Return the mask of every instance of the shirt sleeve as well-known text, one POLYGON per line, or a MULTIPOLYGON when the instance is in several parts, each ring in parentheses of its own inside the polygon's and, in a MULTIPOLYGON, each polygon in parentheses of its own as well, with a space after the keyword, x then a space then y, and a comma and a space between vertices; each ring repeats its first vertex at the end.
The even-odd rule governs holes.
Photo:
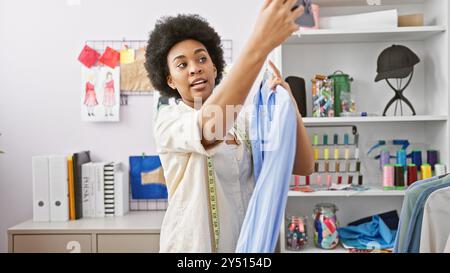
POLYGON ((163 107, 158 111, 154 131, 156 141, 157 151, 159 153, 196 153, 208 156, 214 155, 217 151, 220 143, 210 146, 206 150, 201 142, 202 136, 198 120, 198 116, 201 112, 196 110, 183 112, 179 110, 177 105, 171 105, 163 107))

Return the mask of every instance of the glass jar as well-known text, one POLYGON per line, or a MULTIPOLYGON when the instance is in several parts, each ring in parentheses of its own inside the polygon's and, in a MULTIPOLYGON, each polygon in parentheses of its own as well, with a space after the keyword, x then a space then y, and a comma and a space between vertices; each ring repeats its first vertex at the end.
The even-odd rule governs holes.
POLYGON ((338 209, 334 204, 322 203, 315 206, 313 218, 314 218, 314 241, 316 246, 323 249, 332 249, 336 248, 339 243, 339 237, 337 229, 338 227, 338 223, 336 213, 338 209))
POLYGON ((308 241, 307 230, 307 221, 306 217, 291 216, 286 219, 286 250, 294 251, 298 251, 303 249, 307 245, 308 241))

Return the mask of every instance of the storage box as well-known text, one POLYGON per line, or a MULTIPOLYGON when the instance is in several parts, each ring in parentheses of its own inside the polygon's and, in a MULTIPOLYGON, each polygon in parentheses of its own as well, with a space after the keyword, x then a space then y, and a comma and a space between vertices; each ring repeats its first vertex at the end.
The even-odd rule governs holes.
POLYGON ((383 11, 342 16, 322 17, 320 20, 320 27, 323 29, 356 29, 379 28, 398 28, 398 14, 396 9, 383 11))
POLYGON ((403 15, 398 17, 398 26, 401 27, 407 27, 424 26, 424 15, 422 14, 412 14, 410 15, 403 15))

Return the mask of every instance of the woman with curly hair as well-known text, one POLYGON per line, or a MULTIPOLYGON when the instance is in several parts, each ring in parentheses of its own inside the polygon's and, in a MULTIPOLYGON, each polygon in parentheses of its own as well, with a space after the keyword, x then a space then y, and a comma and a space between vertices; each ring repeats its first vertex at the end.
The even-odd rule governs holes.
MULTIPOLYGON (((155 136, 157 149, 163 168, 169 195, 169 204, 161 229, 160 252, 234 252, 249 201, 253 191, 252 151, 245 138, 249 135, 247 119, 238 114, 269 53, 283 42, 300 27, 294 22, 303 12, 303 7, 295 8, 297 0, 265 0, 257 19, 254 29, 240 55, 225 79, 221 82, 225 64, 219 35, 204 19, 195 15, 180 15, 160 19, 151 33, 146 51, 146 67, 152 84, 163 96, 177 98, 177 104, 161 107, 158 111, 155 124, 155 136), (215 185, 217 199, 218 225, 211 227, 211 209, 208 191, 208 183, 212 180, 215 185), (230 106, 234 111, 229 114, 230 106), (218 230, 219 236, 214 238, 218 230)), ((307 175, 312 172, 313 164, 312 149, 300 113, 297 113, 297 146, 294 173, 298 175, 307 175)), ((273 67, 276 73, 271 82, 273 87, 280 85, 289 90, 287 83, 283 81, 277 69, 273 67)))

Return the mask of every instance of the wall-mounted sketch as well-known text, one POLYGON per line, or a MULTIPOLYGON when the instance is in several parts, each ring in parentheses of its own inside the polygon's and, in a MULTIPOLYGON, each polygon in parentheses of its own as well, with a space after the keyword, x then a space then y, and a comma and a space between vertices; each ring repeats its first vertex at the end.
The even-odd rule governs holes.
POLYGON ((95 66, 89 69, 89 68, 82 66, 82 97, 81 113, 83 121, 100 121, 115 122, 119 121, 120 105, 120 68, 118 67, 113 69, 106 66, 95 66))

